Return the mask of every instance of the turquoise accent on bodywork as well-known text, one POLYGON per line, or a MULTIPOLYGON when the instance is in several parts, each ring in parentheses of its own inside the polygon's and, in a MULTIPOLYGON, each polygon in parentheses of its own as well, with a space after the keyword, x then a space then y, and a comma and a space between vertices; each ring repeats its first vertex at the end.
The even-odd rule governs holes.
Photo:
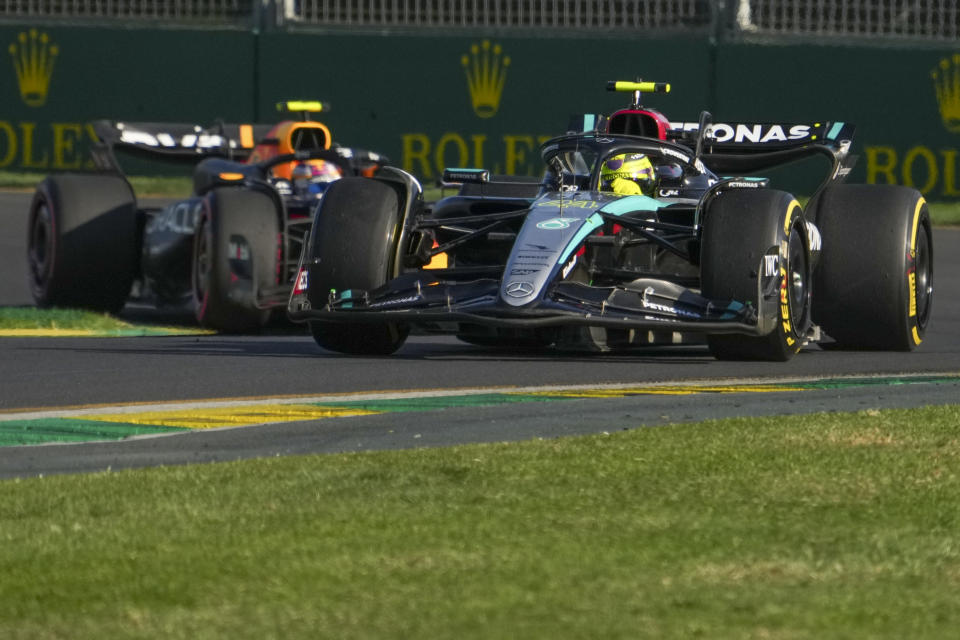
MULTIPOLYGON (((629 213, 641 211, 654 212, 667 205, 648 196, 639 195, 637 196, 627 196, 608 203, 598 210, 599 212, 619 217, 629 213)), ((591 233, 603 224, 603 217, 597 213, 592 213, 583 223, 578 231, 570 241, 559 259, 558 264, 565 264, 573 250, 591 233)))
POLYGON ((603 224, 603 218, 595 212, 585 220, 577 232, 568 244, 564 251, 559 258, 558 265, 565 264, 573 250, 591 233, 603 224))
POLYGON ((640 195, 627 196, 609 203, 600 209, 601 212, 617 216, 621 216, 627 213, 639 211, 646 211, 653 212, 668 205, 648 196, 640 195))
POLYGON ((835 122, 831 128, 826 137, 830 140, 834 140, 841 131, 843 129, 844 123, 840 122, 835 122))
POLYGON ((731 301, 727 307, 724 314, 720 316, 720 320, 731 320, 735 319, 739 316, 739 312, 745 307, 742 303, 735 301, 731 301))

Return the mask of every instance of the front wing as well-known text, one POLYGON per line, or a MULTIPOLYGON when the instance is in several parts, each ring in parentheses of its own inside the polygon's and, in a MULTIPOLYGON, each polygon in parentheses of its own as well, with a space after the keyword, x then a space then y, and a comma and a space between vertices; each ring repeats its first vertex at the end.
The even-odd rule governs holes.
POLYGON ((555 283, 534 303, 518 308, 500 300, 500 280, 492 278, 481 278, 464 282, 415 274, 401 277, 378 289, 330 292, 326 299, 309 302, 304 272, 288 304, 288 314, 293 321, 322 320, 345 322, 391 322, 426 325, 441 323, 466 323, 505 328, 531 328, 580 325, 613 328, 686 332, 766 335, 776 326, 779 309, 779 293, 775 279, 758 280, 760 309, 731 300, 710 300, 689 289, 662 280, 640 279, 621 286, 600 287, 566 281, 555 283))

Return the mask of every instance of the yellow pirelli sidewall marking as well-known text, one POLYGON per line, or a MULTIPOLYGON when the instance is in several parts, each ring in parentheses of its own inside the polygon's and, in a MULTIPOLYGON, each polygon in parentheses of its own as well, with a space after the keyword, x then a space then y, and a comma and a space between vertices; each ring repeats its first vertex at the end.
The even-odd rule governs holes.
POLYGON ((801 208, 799 203, 795 198, 789 204, 784 226, 784 233, 787 234, 789 241, 789 234, 790 226, 792 221, 794 210, 801 208))
POLYGON ((915 255, 917 233, 918 229, 920 213, 922 208, 926 202, 924 198, 921 196, 918 201, 915 210, 913 218, 911 236, 911 247, 910 245, 911 256, 915 255))
POLYGON ((916 286, 916 276, 914 271, 910 271, 908 277, 908 284, 910 293, 909 298, 909 317, 913 318, 917 315, 916 286))
POLYGON ((282 404, 205 408, 182 410, 124 413, 109 413, 82 416, 86 420, 121 423, 190 428, 194 429, 217 428, 231 426, 246 426, 258 424, 301 421, 337 417, 372 415, 380 412, 350 408, 334 408, 312 405, 282 404))
MULTIPOLYGON (((910 240, 910 249, 909 254, 912 260, 916 258, 916 242, 918 230, 920 213, 925 202, 925 198, 921 197, 918 200, 913 217, 910 240)), ((915 264, 913 268, 908 271, 909 298, 909 317, 916 317, 917 309, 915 264)), ((913 335, 916 345, 921 342, 916 328, 914 328, 913 335)))
POLYGON ((785 269, 782 267, 789 259, 789 251, 790 229, 794 212, 801 208, 799 202, 794 198, 788 206, 788 211, 785 219, 784 232, 787 237, 785 242, 781 243, 781 253, 786 255, 781 255, 781 309, 782 325, 785 335, 786 342, 788 346, 793 347, 797 342, 793 337, 792 322, 790 312, 788 295, 788 276, 785 269))
POLYGON ((788 279, 786 270, 781 266, 780 272, 781 272, 780 303, 782 323, 781 323, 785 336, 787 344, 791 346, 796 342, 791 335, 792 331, 787 285, 788 279))

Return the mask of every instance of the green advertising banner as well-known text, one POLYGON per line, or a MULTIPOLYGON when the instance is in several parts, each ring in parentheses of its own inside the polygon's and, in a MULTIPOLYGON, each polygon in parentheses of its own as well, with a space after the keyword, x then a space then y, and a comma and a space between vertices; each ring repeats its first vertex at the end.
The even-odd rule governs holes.
POLYGON ((87 149, 92 136, 88 121, 101 118, 137 121, 173 121, 211 124, 217 118, 236 121, 251 120, 255 101, 253 80, 255 36, 250 32, 223 30, 218 31, 102 28, 70 26, 65 24, 0 25, 0 43, 4 47, 6 62, 0 63, 0 170, 45 172, 89 168, 87 149))
POLYGON ((538 146, 547 139, 565 132, 572 113, 609 113, 628 104, 631 95, 605 92, 606 80, 642 79, 673 83, 671 95, 649 95, 645 102, 673 118, 694 118, 709 98, 710 48, 706 40, 619 38, 551 38, 463 35, 434 35, 393 34, 389 37, 338 33, 273 33, 261 34, 260 110, 262 115, 278 100, 304 96, 331 102, 333 109, 325 119, 339 142, 388 154, 393 163, 429 181, 440 176, 444 167, 483 167, 498 173, 533 175, 540 173, 538 146), (307 67, 290 64, 294 59, 324 62, 307 67))
POLYGON ((726 44, 718 48, 718 99, 714 114, 720 119, 746 119, 791 121, 838 120, 857 124, 853 150, 860 158, 849 180, 856 182, 901 184, 915 187, 932 200, 952 199, 960 196, 960 177, 957 156, 960 149, 960 49, 890 47, 738 45, 726 44))
MULTIPOLYGON (((851 181, 912 185, 932 199, 960 198, 960 47, 908 46, 887 47, 716 43, 706 38, 585 37, 570 33, 514 34, 472 31, 433 32, 247 31, 232 29, 117 28, 73 26, 64 23, 0 24, 0 39, 8 61, 0 64, 0 170, 41 172, 86 169, 91 119, 193 122, 206 126, 221 120, 272 122, 286 117, 276 111, 275 103, 292 98, 320 99, 334 106, 323 118, 339 142, 384 153, 397 165, 430 182, 439 177, 444 167, 483 167, 498 173, 534 175, 540 172, 538 146, 547 138, 564 133, 572 113, 609 113, 627 104, 630 95, 605 92, 606 80, 641 78, 673 85, 671 94, 645 96, 645 104, 661 110, 672 121, 695 121, 702 108, 710 110, 718 122, 801 122, 839 120, 857 124, 854 152, 860 158, 851 181)), ((796 191, 809 196, 809 185, 796 191)), ((804 172, 790 167, 792 177, 804 172)))

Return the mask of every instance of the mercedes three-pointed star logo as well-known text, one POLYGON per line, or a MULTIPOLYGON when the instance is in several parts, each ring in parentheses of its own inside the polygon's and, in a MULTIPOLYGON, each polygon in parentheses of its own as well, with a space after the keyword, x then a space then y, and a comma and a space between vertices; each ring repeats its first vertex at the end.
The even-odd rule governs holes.
POLYGON ((505 289, 505 293, 510 296, 519 298, 526 297, 533 293, 535 287, 531 283, 523 281, 513 281, 508 283, 505 289))

